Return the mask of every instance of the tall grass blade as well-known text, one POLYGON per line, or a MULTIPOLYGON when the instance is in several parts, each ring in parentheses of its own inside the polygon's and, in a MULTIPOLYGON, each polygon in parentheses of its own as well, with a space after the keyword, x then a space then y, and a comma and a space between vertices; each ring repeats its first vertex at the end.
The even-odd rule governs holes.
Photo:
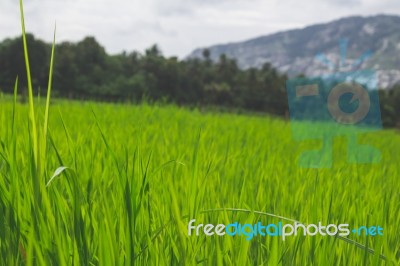
POLYGON ((25 23, 24 11, 23 6, 23 0, 20 0, 20 13, 21 17, 22 35, 23 43, 24 55, 26 70, 27 80, 28 92, 29 110, 29 114, 32 140, 33 148, 33 153, 36 169, 38 169, 39 164, 38 159, 39 161, 38 142, 38 134, 36 126, 36 120, 34 106, 33 92, 31 76, 28 48, 26 36, 25 23))

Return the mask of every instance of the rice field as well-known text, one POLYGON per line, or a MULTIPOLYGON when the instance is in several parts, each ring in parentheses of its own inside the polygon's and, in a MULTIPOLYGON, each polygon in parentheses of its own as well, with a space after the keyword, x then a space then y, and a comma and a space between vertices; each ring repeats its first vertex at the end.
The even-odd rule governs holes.
MULTIPOLYGON (((371 144, 382 152, 382 161, 376 164, 349 164, 346 159, 347 138, 337 138, 334 143, 332 168, 311 169, 299 167, 297 161, 301 152, 320 145, 316 139, 300 142, 293 141, 290 122, 270 117, 219 113, 185 109, 173 105, 147 104, 135 105, 51 100, 51 65, 46 99, 34 97, 30 79, 28 48, 24 38, 24 46, 28 77, 28 103, 21 103, 19 97, 0 96, 0 257, 1 265, 309 265, 400 265, 400 185, 398 181, 400 174, 400 134, 393 130, 365 133, 359 142, 371 144), (250 242, 243 236, 188 236, 188 221, 195 219, 200 223, 277 223, 285 219, 292 219, 306 224, 322 222, 326 224, 348 223, 351 227, 366 226, 379 226, 384 228, 384 236, 351 235, 347 237, 307 236, 298 235, 283 240, 277 237, 255 236, 250 242)), ((20 87, 16 81, 15 96, 20 87)), ((23 33, 25 29, 22 15, 23 33)))
POLYGON ((289 122, 271 118, 229 114, 208 113, 180 108, 175 106, 106 104, 57 100, 51 104, 47 137, 41 127, 46 107, 43 99, 35 99, 35 120, 37 124, 38 139, 36 151, 29 121, 29 107, 3 96, 0 112, 0 178, 0 205, 3 214, 0 218, 0 254, 3 265, 216 265, 360 265, 399 264, 400 228, 400 205, 399 163, 400 135, 393 130, 367 134, 363 140, 380 149, 384 155, 380 164, 360 165, 348 164, 344 157, 346 140, 338 138, 334 146, 334 166, 330 169, 304 169, 297 166, 298 154, 316 143, 310 142, 300 143, 292 140, 289 122), (381 225, 384 229, 384 237, 352 237, 361 247, 334 237, 311 237, 297 236, 283 241, 279 238, 258 236, 247 242, 244 237, 187 236, 187 223, 191 218, 204 223, 255 222, 277 222, 281 219, 250 211, 266 212, 308 223, 348 223, 355 226, 366 225, 381 225), (229 208, 249 210, 250 212, 227 210, 229 208), (368 253, 367 248, 375 250, 374 254, 368 253))

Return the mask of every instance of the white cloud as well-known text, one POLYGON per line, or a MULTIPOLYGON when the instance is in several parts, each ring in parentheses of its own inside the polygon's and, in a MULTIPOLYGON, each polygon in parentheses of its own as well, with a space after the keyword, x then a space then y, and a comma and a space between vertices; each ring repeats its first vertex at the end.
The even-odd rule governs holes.
MULTIPOLYGON (((25 0, 25 6, 27 30, 48 41, 51 40, 55 21, 57 21, 57 39, 77 41, 88 35, 94 35, 103 46, 111 53, 116 53, 125 50, 142 50, 157 42, 166 55, 174 55, 185 56, 195 48, 220 43, 232 42, 278 31, 301 27, 320 22, 325 22, 345 16, 358 14, 363 15, 379 14, 383 13, 400 14, 400 3, 396 0, 331 0, 327 1, 313 0, 300 1, 296 0, 272 0, 268 1, 254 0, 115 0, 25 0)), ((0 5, 0 39, 17 36, 20 32, 19 10, 18 1, 10 0, 1 0, 0 5)))

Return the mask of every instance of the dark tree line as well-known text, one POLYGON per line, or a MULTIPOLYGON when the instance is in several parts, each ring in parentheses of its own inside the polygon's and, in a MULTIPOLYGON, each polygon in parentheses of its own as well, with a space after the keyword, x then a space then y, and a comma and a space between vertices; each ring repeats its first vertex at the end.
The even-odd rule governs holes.
MULTIPOLYGON (((202 59, 179 60, 174 57, 168 58, 164 57, 156 45, 146 50, 144 54, 136 52, 108 55, 103 47, 92 37, 88 37, 77 43, 64 42, 56 46, 55 62, 53 80, 53 91, 55 96, 73 99, 86 99, 106 101, 116 101, 139 102, 144 99, 148 101, 162 101, 173 102, 180 105, 211 106, 216 106, 269 113, 282 116, 287 114, 287 97, 285 91, 286 75, 278 73, 270 64, 266 64, 260 69, 253 68, 245 70, 240 69, 235 60, 222 55, 216 63, 210 59, 209 51, 205 50, 202 59)), ((16 77, 20 80, 20 93, 26 92, 26 76, 22 42, 21 38, 7 39, 0 43, 0 90, 7 93, 12 93, 16 77)), ((30 61, 34 90, 42 95, 46 93, 48 78, 51 45, 37 39, 32 35, 28 34, 27 38, 29 47, 30 61)), ((400 105, 400 87, 387 91, 381 91, 381 107, 385 125, 392 126, 400 123, 399 115, 400 105)))

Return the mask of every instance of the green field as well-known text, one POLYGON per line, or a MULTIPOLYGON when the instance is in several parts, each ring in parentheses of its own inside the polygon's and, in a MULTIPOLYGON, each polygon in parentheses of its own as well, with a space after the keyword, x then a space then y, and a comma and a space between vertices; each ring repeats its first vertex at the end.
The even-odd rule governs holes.
MULTIPOLYGON (((382 151, 382 161, 377 164, 351 165, 346 160, 347 140, 343 137, 335 139, 333 167, 328 169, 305 169, 298 166, 298 157, 302 151, 318 147, 320 143, 314 140, 299 143, 292 139, 290 122, 275 118, 191 110, 169 105, 152 104, 130 105, 54 100, 50 105, 51 71, 47 99, 34 98, 29 66, 24 24, 22 15, 23 34, 28 82, 28 104, 23 104, 21 99, 0 95, 0 259, 2 265, 251 265, 400 265, 400 182, 400 134, 395 131, 370 132, 361 137, 360 142, 371 144, 382 151), (305 224, 349 224, 351 229, 363 226, 381 226, 384 230, 384 236, 295 236, 286 238, 256 236, 248 242, 245 236, 188 236, 188 222, 194 218, 198 223, 227 224, 237 222, 244 224, 290 222, 295 220, 305 224)), ((306 125, 304 130, 317 129, 322 125, 306 125)))
POLYGON ((0 102, 0 209, 0 256, 3 265, 196 265, 361 265, 398 265, 400 261, 400 184, 398 180, 400 173, 400 135, 393 130, 367 134, 363 140, 382 150, 383 158, 382 163, 369 165, 355 165, 346 163, 346 138, 339 138, 335 143, 333 169, 302 169, 297 166, 298 155, 317 142, 298 143, 292 140, 290 126, 286 121, 260 116, 208 113, 171 106, 145 105, 126 105, 72 102, 57 100, 51 104, 48 134, 46 138, 43 127, 45 100, 35 100, 36 127, 37 137, 29 120, 29 107, 4 97, 0 102), (187 236, 187 226, 189 219, 196 219, 198 223, 229 223, 237 221, 244 223, 277 223, 283 219, 252 212, 266 212, 308 223, 348 223, 352 226, 379 225, 384 228, 384 237, 349 236, 356 244, 335 237, 311 236, 294 236, 284 241, 277 237, 255 237, 249 242, 242 236, 187 236), (58 167, 69 167, 47 185, 58 167), (243 209, 251 211, 228 210, 209 211, 226 208, 243 209), (366 248, 376 250, 374 255, 366 248))

